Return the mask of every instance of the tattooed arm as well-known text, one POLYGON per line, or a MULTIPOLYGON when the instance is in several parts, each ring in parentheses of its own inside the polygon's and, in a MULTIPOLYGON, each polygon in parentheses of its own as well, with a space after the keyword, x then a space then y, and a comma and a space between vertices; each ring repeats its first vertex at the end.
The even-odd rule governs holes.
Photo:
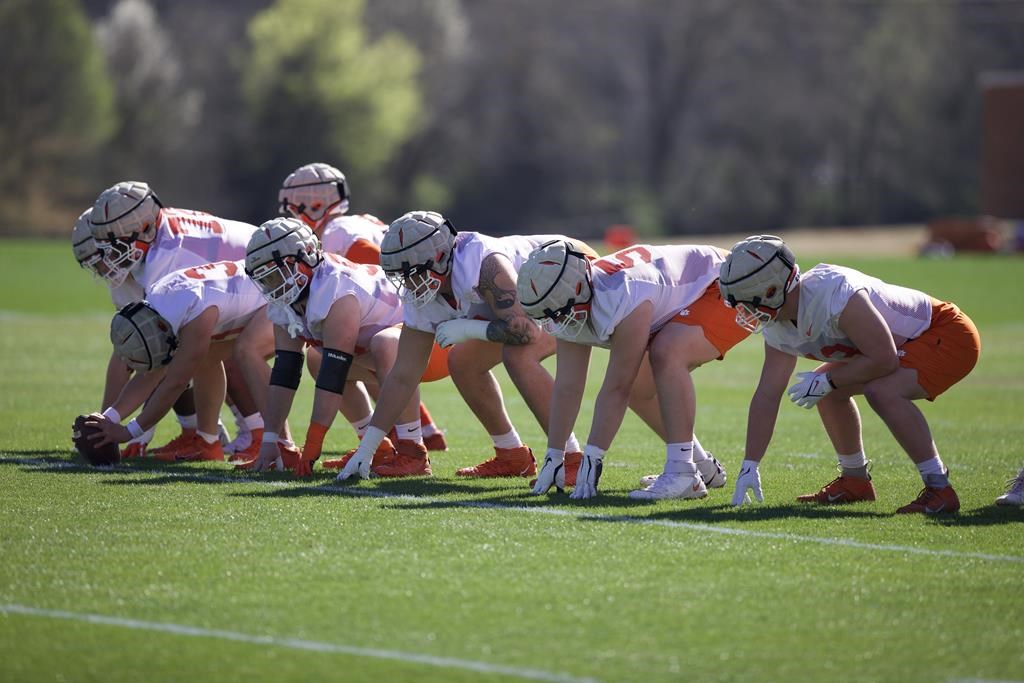
POLYGON ((511 263, 505 256, 492 253, 482 261, 477 291, 490 307, 495 318, 487 327, 487 340, 513 345, 525 345, 533 341, 538 328, 534 322, 526 315, 518 301, 516 291, 516 275, 511 263))

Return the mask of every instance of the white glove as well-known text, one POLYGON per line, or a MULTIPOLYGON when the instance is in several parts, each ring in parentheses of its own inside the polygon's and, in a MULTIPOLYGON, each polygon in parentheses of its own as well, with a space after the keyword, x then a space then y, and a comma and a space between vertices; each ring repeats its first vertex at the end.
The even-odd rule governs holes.
POLYGON ((748 490, 753 491, 754 496, 758 502, 763 502, 763 495, 762 491, 759 471, 757 462, 744 460, 739 474, 736 481, 735 491, 731 501, 733 506, 739 506, 751 502, 748 490))
POLYGON ((145 446, 152 440, 155 433, 155 426, 147 430, 138 437, 132 439, 128 442, 129 446, 131 444, 139 443, 145 446))
POLYGON ((532 490, 533 494, 540 495, 548 492, 553 485, 560 492, 564 492, 565 483, 564 451, 548 448, 543 465, 532 490))
POLYGON ((818 373, 810 371, 797 374, 799 381, 790 387, 787 392, 791 400, 797 405, 809 409, 815 405, 834 388, 827 373, 818 373))
POLYGON ((458 343, 472 339, 487 340, 488 321, 458 318, 440 323, 435 330, 435 339, 439 346, 446 348, 458 343))
POLYGON ((602 472, 603 462, 603 452, 593 447, 588 444, 585 449, 577 475, 575 487, 569 498, 580 500, 596 497, 598 484, 602 472))
POLYGON ((348 461, 337 477, 336 481, 344 481, 354 476, 363 479, 370 479, 371 475, 370 468, 375 449, 371 450, 365 447, 365 436, 363 441, 348 461))

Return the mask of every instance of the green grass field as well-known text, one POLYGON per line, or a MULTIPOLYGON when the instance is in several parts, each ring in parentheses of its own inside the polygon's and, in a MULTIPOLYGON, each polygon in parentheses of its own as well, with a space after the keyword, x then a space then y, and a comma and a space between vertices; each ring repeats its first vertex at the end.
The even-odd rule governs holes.
MULTIPOLYGON (((1024 464, 1024 359, 1017 299, 1024 281, 1024 261, 966 256, 950 261, 831 259, 959 303, 982 329, 983 357, 972 375, 925 410, 964 507, 959 515, 937 519, 892 514, 921 488, 916 470, 863 401, 865 440, 880 500, 831 510, 797 505, 793 499, 834 477, 834 457, 815 414, 785 403, 762 473, 767 502, 737 510, 728 505, 742 452, 746 407, 760 367, 761 347, 755 338, 737 347, 724 362, 697 370, 699 438, 729 469, 730 482, 701 501, 635 502, 626 497, 641 475, 660 469, 663 445, 631 415, 608 454, 600 498, 579 504, 560 496, 533 498, 522 480, 459 481, 453 471, 487 457, 490 442, 447 381, 425 387, 425 401, 448 435, 451 451, 433 457, 434 479, 335 485, 333 475, 319 471, 313 481, 235 473, 225 464, 162 466, 137 460, 110 472, 82 467, 70 449, 70 423, 77 413, 98 410, 111 310, 104 289, 76 267, 64 242, 6 241, 0 285, 0 473, 4 520, 0 526, 0 681, 468 681, 1024 681, 1024 510, 992 507, 1004 481, 1024 464)), ((522 436, 540 453, 545 439, 504 376, 508 408, 522 436)), ((301 434, 308 417, 312 382, 306 378, 291 418, 301 434)), ((356 441, 341 419, 328 436, 327 451, 344 451, 356 441)), ((586 400, 576 432, 585 440, 592 401, 586 400)), ((163 422, 157 443, 176 434, 173 420, 163 422)), ((589 390, 592 399, 602 369, 597 361, 589 390)))

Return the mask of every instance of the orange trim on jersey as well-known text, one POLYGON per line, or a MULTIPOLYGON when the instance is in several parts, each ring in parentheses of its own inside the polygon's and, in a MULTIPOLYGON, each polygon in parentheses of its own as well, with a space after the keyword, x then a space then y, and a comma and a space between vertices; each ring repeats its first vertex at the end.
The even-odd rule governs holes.
POLYGON ((451 348, 445 349, 441 348, 437 343, 434 343, 427 366, 421 378, 421 382, 431 382, 439 380, 449 376, 448 363, 448 355, 451 348))
POLYGON ((717 280, 708 286, 700 297, 668 322, 701 327, 705 337, 720 353, 718 360, 722 360, 727 352, 734 346, 748 337, 750 333, 736 323, 736 315, 734 310, 728 307, 722 299, 717 280))
POLYGON ((979 359, 981 348, 980 335, 973 321, 954 304, 933 299, 931 326, 918 337, 903 344, 898 351, 900 365, 918 371, 918 384, 928 393, 928 400, 932 401, 970 373, 979 359))
POLYGON ((349 260, 355 263, 377 266, 380 264, 380 250, 379 246, 370 241, 361 238, 355 240, 344 255, 349 260))

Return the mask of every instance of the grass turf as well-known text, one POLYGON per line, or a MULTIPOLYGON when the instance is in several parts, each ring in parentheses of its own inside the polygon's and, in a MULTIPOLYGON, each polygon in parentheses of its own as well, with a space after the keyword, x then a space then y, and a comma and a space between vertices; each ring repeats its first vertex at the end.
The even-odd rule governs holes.
MULTIPOLYGON (((73 680, 434 680, 769 681, 1014 680, 1024 664, 1022 510, 991 507, 1003 481, 1021 466, 1024 366, 1018 346, 1022 326, 1008 306, 1024 275, 1017 259, 967 257, 949 261, 831 258, 959 303, 981 327, 984 356, 972 375, 925 410, 964 506, 959 515, 936 519, 891 514, 921 487, 916 471, 877 418, 863 405, 865 439, 880 500, 831 510, 797 505, 792 500, 832 478, 834 458, 815 414, 785 404, 763 472, 766 504, 738 510, 728 506, 733 482, 700 501, 639 503, 626 498, 640 475, 660 469, 663 447, 635 418, 629 416, 608 456, 600 499, 576 504, 561 496, 533 498, 522 480, 457 481, 453 470, 485 458, 490 443, 447 381, 425 387, 426 403, 448 433, 451 451, 433 456, 435 479, 335 486, 330 473, 302 483, 284 475, 246 476, 216 464, 167 466, 138 461, 108 472, 81 467, 68 449, 73 415, 97 408, 108 346, 109 301, 73 263, 64 243, 13 241, 3 245, 9 267, 0 279, 9 295, 0 316, 0 481, 4 513, 0 534, 0 680, 73 680), (32 279, 45 265, 46 283, 32 279)), ((762 351, 755 339, 695 374, 700 400, 697 432, 734 475, 740 462, 747 402, 756 380, 762 351)), ((506 403, 523 437, 540 452, 545 439, 507 380, 506 403)), ((305 380, 291 417, 301 430, 309 414, 311 381, 305 380)), ((327 451, 343 451, 355 441, 342 423, 327 436, 327 451)), ((577 425, 582 439, 589 426, 589 399, 577 425)), ((177 431, 170 419, 158 430, 158 443, 177 431)), ((590 400, 599 384, 600 363, 594 363, 590 400)))

